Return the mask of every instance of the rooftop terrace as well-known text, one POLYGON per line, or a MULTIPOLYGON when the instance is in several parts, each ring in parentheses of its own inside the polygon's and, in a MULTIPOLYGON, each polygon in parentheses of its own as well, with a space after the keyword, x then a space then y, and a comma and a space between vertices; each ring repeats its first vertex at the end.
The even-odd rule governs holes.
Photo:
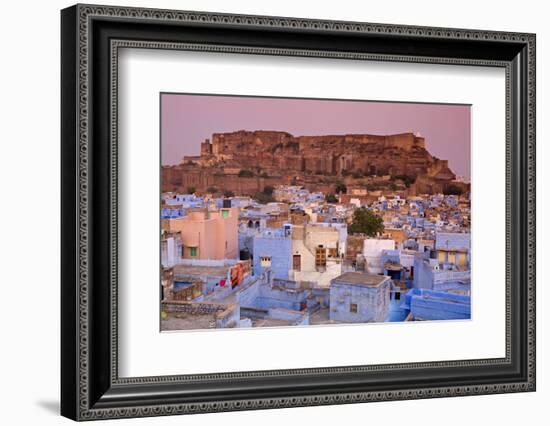
POLYGON ((357 272, 347 272, 335 278, 331 281, 331 285, 356 285, 372 287, 376 287, 380 285, 386 281, 390 278, 387 276, 357 272))
POLYGON ((231 266, 212 266, 186 265, 178 264, 174 266, 174 276, 183 276, 187 275, 202 276, 206 275, 215 276, 222 276, 226 275, 231 266))

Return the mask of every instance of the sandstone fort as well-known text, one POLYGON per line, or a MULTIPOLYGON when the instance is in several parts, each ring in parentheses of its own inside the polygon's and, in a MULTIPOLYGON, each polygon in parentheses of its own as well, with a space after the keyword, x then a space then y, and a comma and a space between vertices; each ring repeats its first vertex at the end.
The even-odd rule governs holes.
POLYGON ((162 191, 185 191, 190 187, 202 193, 216 189, 233 192, 238 195, 253 195, 267 186, 290 185, 301 185, 313 191, 334 192, 336 183, 347 185, 363 185, 371 190, 390 189, 403 192, 409 195, 442 193, 451 186, 462 191, 469 191, 469 184, 457 181, 455 174, 449 167, 448 161, 434 157, 426 148, 424 137, 411 132, 391 135, 356 134, 311 136, 295 136, 287 132, 258 130, 254 131, 241 130, 229 133, 214 133, 211 138, 201 143, 200 156, 185 156, 179 165, 162 167, 162 191))

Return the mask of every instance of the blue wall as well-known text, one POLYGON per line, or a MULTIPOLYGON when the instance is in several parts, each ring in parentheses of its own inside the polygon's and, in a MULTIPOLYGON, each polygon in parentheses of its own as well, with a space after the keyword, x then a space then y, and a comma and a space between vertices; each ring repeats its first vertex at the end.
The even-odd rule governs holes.
POLYGON ((385 322, 388 318, 390 307, 390 290, 391 282, 389 281, 381 284, 377 287, 372 287, 350 284, 336 285, 337 279, 331 281, 330 292, 330 303, 329 318, 332 320, 351 323, 378 322, 385 322), (357 312, 351 312, 351 303, 357 305, 357 312))
POLYGON ((265 236, 261 234, 254 237, 253 273, 258 276, 266 269, 261 266, 261 257, 266 256, 271 257, 271 269, 273 272, 273 278, 288 280, 291 267, 292 242, 290 236, 265 236))
POLYGON ((236 293, 236 302, 245 307, 267 310, 273 308, 280 308, 294 310, 300 310, 302 302, 305 302, 310 293, 309 290, 302 291, 298 290, 287 290, 277 287, 273 287, 268 283, 262 282, 261 279, 248 286, 244 287, 236 293))
POLYGON ((249 307, 254 307, 254 301, 259 297, 260 293, 260 280, 256 280, 256 281, 249 285, 245 285, 240 288, 235 294, 236 301, 239 305, 249 307))
POLYGON ((309 292, 303 291, 288 291, 264 285, 260 290, 260 297, 255 300, 255 307, 263 309, 272 308, 283 308, 293 310, 300 310, 301 302, 304 302, 309 294, 309 292))
POLYGON ((412 289, 405 296, 404 308, 409 307, 414 319, 433 320, 466 319, 470 319, 471 315, 471 301, 470 297, 451 293, 417 289, 412 289))
POLYGON ((414 262, 414 274, 413 287, 417 289, 433 289, 433 271, 432 267, 428 262, 424 262, 424 258, 428 258, 421 255, 415 255, 414 262))
POLYGON ((408 315, 410 311, 404 308, 401 300, 392 299, 390 303, 390 308, 388 317, 387 322, 401 322, 405 320, 408 315))

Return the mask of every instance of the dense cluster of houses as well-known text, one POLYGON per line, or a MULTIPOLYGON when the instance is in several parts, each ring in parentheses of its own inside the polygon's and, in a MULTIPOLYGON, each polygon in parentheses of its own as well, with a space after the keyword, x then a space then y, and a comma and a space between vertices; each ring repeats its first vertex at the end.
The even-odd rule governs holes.
POLYGON ((273 190, 274 201, 263 205, 249 197, 237 196, 217 198, 207 195, 163 193, 161 205, 161 293, 162 329, 220 328, 431 320, 470 319, 470 210, 468 196, 434 195, 406 197, 380 195, 374 198, 350 188, 329 203, 322 193, 313 193, 299 186, 281 186, 273 190), (384 231, 375 236, 347 233, 356 208, 365 207, 383 219, 384 231))

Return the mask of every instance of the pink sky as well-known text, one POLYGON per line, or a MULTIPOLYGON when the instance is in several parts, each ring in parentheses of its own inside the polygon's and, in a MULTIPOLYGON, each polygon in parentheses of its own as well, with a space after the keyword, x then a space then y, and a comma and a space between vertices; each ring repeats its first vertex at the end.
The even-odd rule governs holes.
POLYGON ((426 138, 426 147, 431 154, 439 158, 449 160, 450 167, 458 175, 470 178, 470 106, 468 105, 331 100, 202 95, 169 94, 163 93, 161 97, 161 160, 163 165, 178 164, 184 155, 199 155, 200 143, 214 133, 241 130, 273 130, 289 132, 295 136, 306 135, 346 134, 361 133, 383 135, 407 132, 418 132, 426 138))

